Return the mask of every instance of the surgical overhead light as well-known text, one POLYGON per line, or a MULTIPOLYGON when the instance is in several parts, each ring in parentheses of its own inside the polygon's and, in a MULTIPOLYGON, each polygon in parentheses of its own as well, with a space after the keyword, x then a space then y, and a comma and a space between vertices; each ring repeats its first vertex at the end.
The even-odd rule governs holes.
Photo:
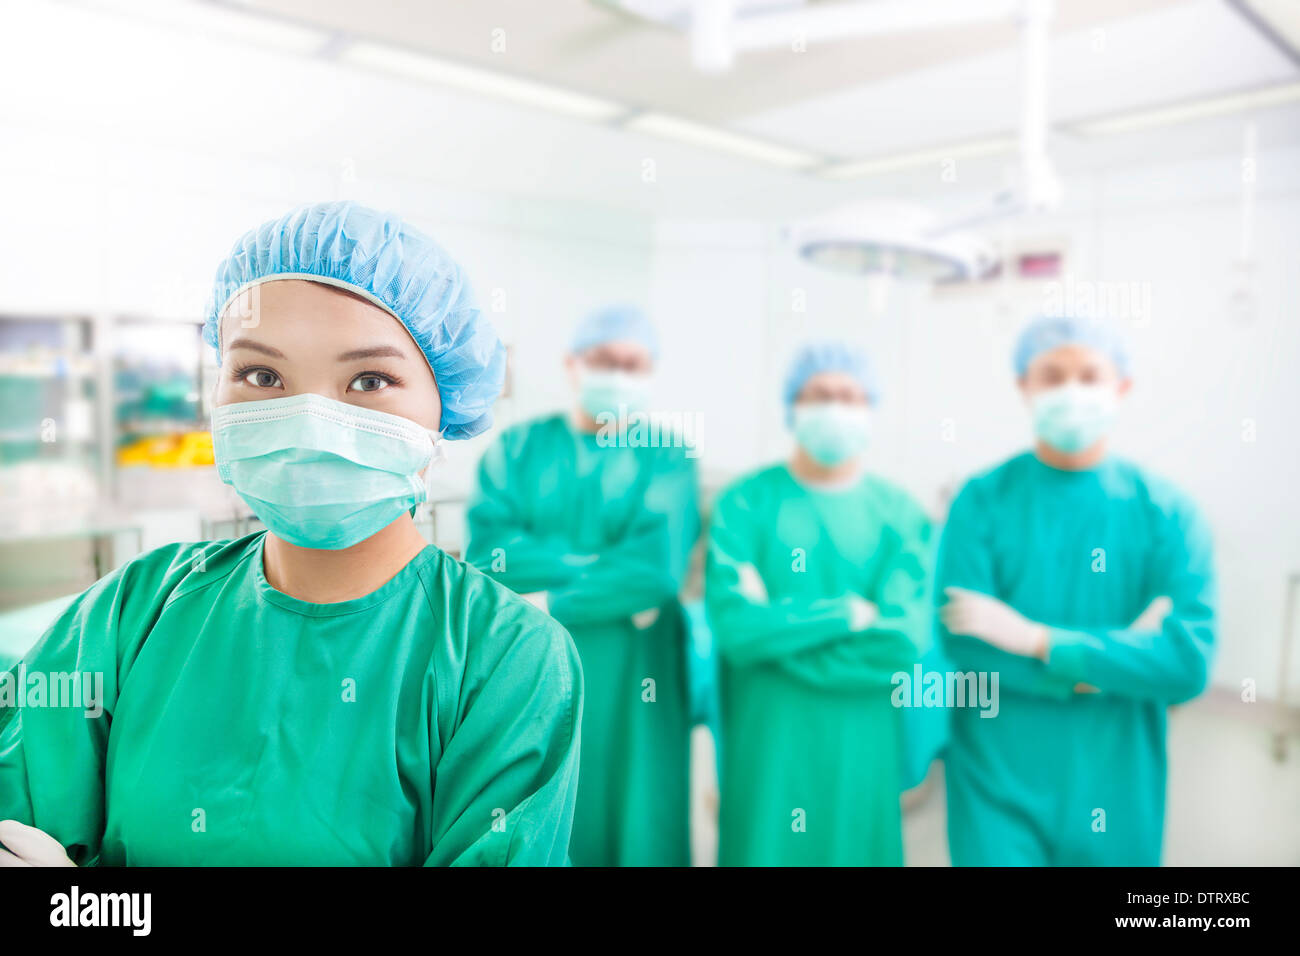
POLYGON ((937 282, 976 278, 987 273, 996 261, 992 247, 975 235, 945 228, 926 210, 908 204, 884 201, 870 201, 842 208, 827 215, 802 222, 789 230, 791 242, 804 259, 815 265, 841 273, 859 275, 883 274, 892 277, 937 282))
POLYGON ((799 254, 812 264, 832 270, 880 278, 885 286, 898 278, 931 282, 975 278, 988 272, 996 261, 991 246, 964 230, 1018 214, 1050 210, 1060 202, 1061 188, 1046 151, 1047 40, 1053 0, 848 0, 836 3, 806 3, 794 0, 604 0, 635 14, 688 32, 695 67, 714 73, 729 68, 739 52, 788 46, 792 37, 813 40, 859 36, 881 36, 981 22, 1015 19, 1020 25, 1022 97, 1018 139, 1019 164, 1012 185, 970 213, 941 222, 924 210, 895 203, 861 203, 794 226, 788 231, 799 254))

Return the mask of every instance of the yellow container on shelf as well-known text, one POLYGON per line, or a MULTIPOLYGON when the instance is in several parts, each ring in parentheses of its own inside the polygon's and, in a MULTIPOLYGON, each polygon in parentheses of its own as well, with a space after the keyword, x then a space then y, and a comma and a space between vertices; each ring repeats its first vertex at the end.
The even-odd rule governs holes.
POLYGON ((211 433, 204 431, 143 437, 119 448, 117 452, 117 463, 122 466, 133 466, 144 465, 161 468, 176 468, 210 466, 214 464, 214 457, 211 433))
POLYGON ((211 433, 206 431, 184 433, 180 436, 181 440, 176 455, 175 467, 185 467, 210 466, 214 464, 214 453, 211 433))

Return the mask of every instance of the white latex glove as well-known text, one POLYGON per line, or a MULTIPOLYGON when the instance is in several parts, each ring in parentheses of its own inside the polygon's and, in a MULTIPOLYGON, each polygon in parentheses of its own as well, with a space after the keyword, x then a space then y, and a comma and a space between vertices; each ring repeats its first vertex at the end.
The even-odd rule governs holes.
POLYGON ((878 616, 878 608, 871 602, 857 595, 850 595, 850 629, 855 632, 867 630, 876 620, 878 616))
POLYGON ((645 629, 653 625, 658 618, 660 613, 659 608, 655 607, 644 610, 633 615, 632 619, 634 626, 640 629, 645 629))
POLYGON ((1131 625, 1131 629, 1144 631, 1159 630, 1162 626, 1165 618, 1172 612, 1173 606, 1170 598, 1166 596, 1159 596, 1154 599, 1131 625))
POLYGON ((1003 602, 983 594, 958 587, 948 587, 944 592, 948 599, 939 612, 942 624, 950 633, 974 637, 1008 652, 1024 656, 1046 659, 1048 647, 1048 629, 1043 625, 1030 621, 1003 602))
POLYGON ((752 564, 747 563, 739 566, 738 573, 739 578, 738 587, 740 594, 753 603, 767 603, 769 598, 765 585, 756 567, 752 564))
POLYGON ((539 609, 544 613, 549 613, 549 592, 542 591, 520 594, 522 598, 539 609))
POLYGON ((76 865, 67 855, 63 846, 45 832, 14 820, 2 820, 0 824, 0 867, 70 867, 76 865))

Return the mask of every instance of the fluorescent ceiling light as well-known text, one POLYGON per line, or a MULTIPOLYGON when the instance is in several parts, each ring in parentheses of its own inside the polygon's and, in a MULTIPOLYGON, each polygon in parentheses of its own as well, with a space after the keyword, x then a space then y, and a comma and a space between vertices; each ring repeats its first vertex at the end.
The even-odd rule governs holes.
MULTIPOLYGON (((1066 129, 1086 135, 1107 135, 1184 122, 1253 109, 1266 108, 1300 101, 1300 83, 1292 83, 1242 93, 1226 95, 1153 109, 1135 111, 1064 125, 1066 129)), ((1008 136, 962 142, 916 151, 832 164, 815 171, 818 176, 833 180, 842 180, 934 164, 950 159, 1009 153, 1018 148, 1018 139, 1008 136)))
POLYGON ((624 128, 686 143, 729 153, 787 168, 803 168, 817 163, 820 158, 816 155, 714 127, 663 114, 648 112, 637 115, 624 124, 624 128))
POLYGON ((836 180, 850 179, 880 173, 931 165, 951 159, 1003 154, 1015 151, 1020 142, 1013 136, 997 136, 981 139, 956 142, 922 150, 886 155, 862 160, 837 163, 826 166, 816 171, 820 177, 836 180))
POLYGON ((179 0, 83 0, 84 6, 127 16, 200 36, 225 38, 273 48, 293 54, 312 54, 321 49, 330 37, 325 31, 207 3, 183 2, 179 0))
POLYGON ((491 96, 591 120, 606 120, 627 112, 627 108, 621 104, 494 71, 467 66, 404 49, 368 42, 358 42, 345 48, 338 59, 354 65, 397 74, 405 77, 491 96))
POLYGON ((1300 83, 1291 83, 1240 93, 1213 97, 1165 107, 1127 112, 1113 116, 1069 124, 1070 129, 1086 135, 1099 135, 1119 133, 1191 121, 1249 110, 1265 108, 1300 101, 1300 83))

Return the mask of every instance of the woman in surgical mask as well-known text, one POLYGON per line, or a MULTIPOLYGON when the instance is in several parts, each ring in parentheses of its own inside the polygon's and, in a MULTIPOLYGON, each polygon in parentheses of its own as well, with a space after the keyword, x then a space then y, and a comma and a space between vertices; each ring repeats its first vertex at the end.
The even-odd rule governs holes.
POLYGON ((92 720, 78 710, 29 707, 0 709, 0 863, 314 865, 565 864, 576 789, 582 677, 573 644, 560 626, 515 595, 424 541, 411 519, 443 443, 486 430, 503 375, 504 349, 476 308, 461 269, 431 240, 399 219, 345 201, 302 207, 243 236, 220 267, 204 333, 220 357, 212 423, 217 471, 268 529, 231 540, 168 545, 139 556, 91 587, 70 606, 23 662, 28 672, 97 672, 103 676, 103 716, 92 720))
POLYGON ((909 494, 867 470, 871 415, 879 396, 872 368, 860 351, 840 343, 811 344, 796 355, 787 376, 784 401, 796 444, 789 461, 759 469, 722 491, 713 511, 706 579, 707 611, 721 657, 722 755, 719 862, 723 865, 898 865, 903 860, 899 791, 914 778, 902 742, 901 714, 891 701, 895 674, 908 673, 930 643, 930 521, 909 494))

